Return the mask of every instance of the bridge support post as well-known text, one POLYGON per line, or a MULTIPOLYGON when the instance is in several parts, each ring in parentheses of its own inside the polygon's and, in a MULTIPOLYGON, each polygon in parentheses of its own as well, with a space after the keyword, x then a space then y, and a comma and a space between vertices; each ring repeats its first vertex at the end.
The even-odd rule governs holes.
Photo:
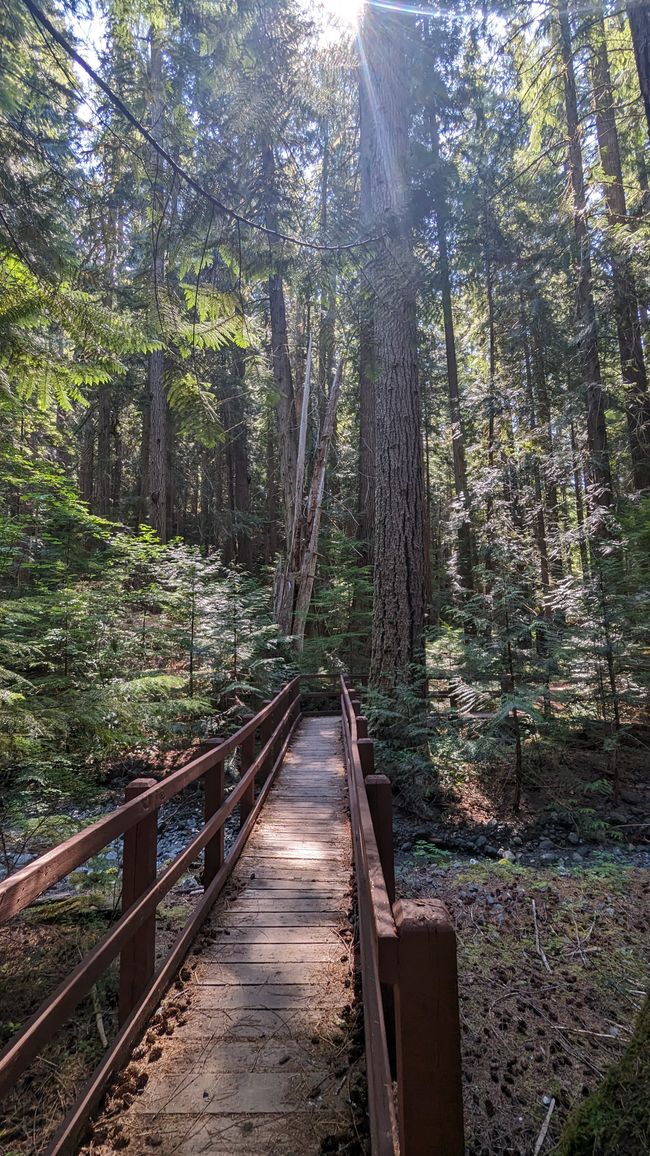
MULTIPOLYGON (((225 764, 223 759, 215 764, 204 776, 204 822, 207 823, 223 804, 225 791, 225 764)), ((208 887, 224 863, 224 827, 222 826, 205 847, 204 860, 203 882, 204 890, 208 887)), ((223 742, 223 738, 215 737, 210 740, 210 746, 217 747, 223 742)))
POLYGON ((375 744, 374 740, 366 737, 364 738, 358 738, 357 745, 362 772, 365 780, 370 775, 374 775, 375 763, 374 750, 375 744))
MULTIPOLYGON (((240 777, 243 777, 255 760, 256 754, 256 748, 255 731, 251 735, 242 742, 240 750, 240 777)), ((240 830, 254 807, 255 792, 255 783, 253 780, 245 791, 241 798, 240 805, 240 830)))
POLYGON ((400 1150, 411 1156, 464 1156, 460 1037, 457 981, 456 936, 448 911, 440 901, 400 901, 393 908, 398 937, 398 981, 395 987, 395 1007, 400 1150))
MULTIPOLYGON (((150 812, 124 834, 122 900, 122 912, 126 911, 156 879, 157 833, 158 809, 150 812)), ((119 1023, 123 1024, 130 1014, 153 976, 155 969, 155 912, 153 912, 123 948, 120 958, 119 1023)), ((129 802, 156 784, 156 780, 152 778, 138 778, 127 785, 125 791, 125 802, 129 802)))

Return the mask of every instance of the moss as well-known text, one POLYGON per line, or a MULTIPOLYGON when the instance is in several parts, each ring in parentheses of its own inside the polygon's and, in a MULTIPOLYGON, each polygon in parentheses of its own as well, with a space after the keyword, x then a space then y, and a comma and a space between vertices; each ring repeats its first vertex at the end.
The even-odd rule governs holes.
POLYGON ((650 1149, 650 1065, 647 1060, 650 1053, 650 997, 642 1008, 633 1038, 620 1061, 609 1071, 596 1091, 582 1103, 569 1120, 553 1156, 646 1156, 650 1149))

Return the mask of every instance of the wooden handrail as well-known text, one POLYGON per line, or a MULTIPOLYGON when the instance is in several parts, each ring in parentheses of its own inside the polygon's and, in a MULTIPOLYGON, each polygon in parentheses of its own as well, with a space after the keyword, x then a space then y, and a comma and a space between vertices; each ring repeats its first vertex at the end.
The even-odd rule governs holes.
MULTIPOLYGON (((142 874, 134 861, 124 866, 132 881, 133 899, 120 918, 18 1032, 0 1054, 0 1095, 7 1091, 97 981, 119 952, 123 952, 121 966, 134 967, 133 952, 128 951, 138 933, 156 936, 152 918, 159 903, 200 852, 214 840, 238 804, 242 810, 241 830, 228 856, 211 878, 205 878, 205 893, 158 975, 121 976, 121 1033, 98 1068, 82 1100, 95 1103, 112 1072, 123 1058, 124 1040, 133 1041, 153 1008, 151 999, 159 1000, 186 952, 193 937, 232 870, 268 792, 300 713, 299 678, 294 679, 269 703, 230 738, 170 776, 164 783, 149 787, 140 779, 137 797, 85 830, 47 854, 0 884, 0 895, 4 900, 3 918, 20 910, 70 870, 120 835, 142 826, 153 827, 155 863, 155 818, 160 804, 223 762, 228 755, 246 743, 249 766, 244 768, 238 783, 182 852, 150 883, 150 865, 142 874), (256 777, 266 770, 265 782, 256 801, 254 795, 256 777), (255 756, 254 745, 257 728, 261 728, 262 748, 255 756)), ((52 1151, 64 1152, 73 1128, 81 1127, 80 1105, 75 1106, 52 1151)), ((147 958, 153 959, 153 941, 144 945, 147 958)), ((134 856, 138 840, 132 840, 134 856)))
POLYGON ((397 934, 385 882, 363 780, 363 775, 357 745, 357 724, 348 687, 343 677, 341 683, 342 728, 349 787, 351 821, 359 914, 359 927, 371 1142, 373 1156, 399 1156, 398 1127, 381 987, 382 975, 387 981, 396 968, 397 934))
POLYGON ((298 676, 288 683, 270 703, 217 748, 208 751, 171 774, 167 778, 47 852, 0 883, 0 925, 18 913, 47 890, 142 820, 151 810, 156 810, 192 783, 199 779, 219 761, 223 761, 247 740, 271 713, 275 713, 282 702, 297 689, 300 681, 298 676))
POLYGON ((372 1156, 462 1156, 464 1146, 455 931, 446 908, 438 901, 394 901, 394 874, 390 783, 385 776, 374 774, 374 745, 367 735, 366 719, 360 715, 360 702, 347 677, 341 677, 341 703, 343 740, 350 795, 350 809, 357 889, 372 1156), (387 1039, 395 1041, 395 1064, 391 1064, 387 1039), (393 1091, 393 1076, 397 1086, 397 1104, 393 1091))

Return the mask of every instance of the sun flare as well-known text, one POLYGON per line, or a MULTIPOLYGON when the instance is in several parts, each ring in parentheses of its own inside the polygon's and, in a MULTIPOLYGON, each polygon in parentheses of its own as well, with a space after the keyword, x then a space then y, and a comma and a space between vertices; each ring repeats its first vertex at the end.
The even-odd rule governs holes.
POLYGON ((364 0, 321 0, 323 10, 326 16, 339 25, 342 31, 357 29, 364 4, 364 0))

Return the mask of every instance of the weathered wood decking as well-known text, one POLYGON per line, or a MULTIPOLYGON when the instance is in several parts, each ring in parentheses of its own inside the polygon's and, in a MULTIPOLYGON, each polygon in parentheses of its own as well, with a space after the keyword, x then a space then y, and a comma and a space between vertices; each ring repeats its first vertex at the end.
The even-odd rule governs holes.
POLYGON ((346 1008, 352 1003, 351 852, 339 718, 307 718, 299 725, 275 784, 224 896, 208 921, 197 952, 182 971, 185 985, 168 996, 116 1087, 85 1151, 104 1154, 125 1148, 131 1153, 226 1156, 272 1153, 276 1156, 309 1156, 320 1152, 322 1139, 351 1126, 350 1110, 346 1093, 347 1052, 346 1008))

